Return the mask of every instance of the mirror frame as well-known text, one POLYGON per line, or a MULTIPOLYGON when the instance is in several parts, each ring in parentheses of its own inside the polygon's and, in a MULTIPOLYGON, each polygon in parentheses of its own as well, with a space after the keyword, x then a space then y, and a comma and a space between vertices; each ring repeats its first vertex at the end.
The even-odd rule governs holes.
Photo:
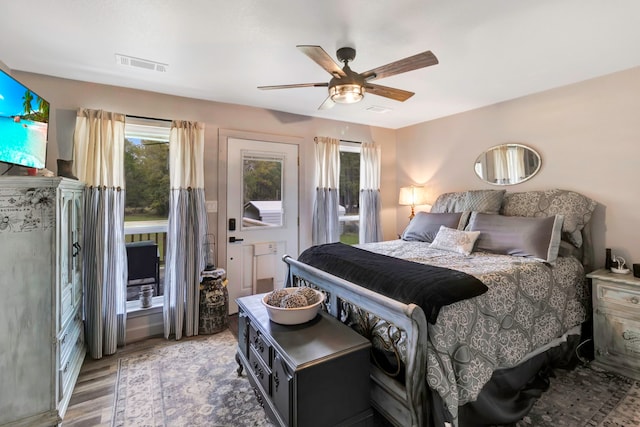
POLYGON ((489 184, 499 186, 508 186, 520 184, 529 180, 535 176, 540 170, 542 163, 542 159, 540 155, 536 150, 529 146, 519 143, 503 143, 490 147, 477 156, 474 162, 473 166, 474 170, 474 174, 482 181, 489 184), (529 151, 538 158, 538 163, 536 169, 530 174, 525 178, 515 183, 501 183, 491 182, 481 176, 476 169, 476 164, 478 163, 482 156, 486 156, 489 153, 498 148, 504 147, 505 146, 510 146, 521 147, 529 151))

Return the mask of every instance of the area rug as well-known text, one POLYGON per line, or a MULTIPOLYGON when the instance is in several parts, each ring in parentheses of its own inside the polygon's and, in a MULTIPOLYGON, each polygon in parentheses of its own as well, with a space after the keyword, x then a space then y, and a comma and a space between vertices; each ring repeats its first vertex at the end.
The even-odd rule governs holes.
POLYGON ((146 352, 119 359, 114 410, 112 422, 113 427, 202 426, 271 426, 257 401, 245 373, 240 378, 236 372, 238 366, 235 360, 237 342, 229 329, 204 339, 182 341, 172 345, 161 345, 146 352))
POLYGON ((635 427, 640 426, 640 383, 633 380, 584 365, 570 371, 562 370, 556 370, 549 389, 540 398, 526 417, 517 424, 518 427, 585 427, 589 426, 614 427, 635 427))
MULTIPOLYGON (((235 357, 237 339, 228 330, 209 337, 160 345, 142 353, 137 353, 120 359, 112 425, 116 427, 231 426, 271 426, 256 398, 244 373, 238 378, 235 357)), ((544 393, 527 416, 517 423, 517 427, 640 427, 640 383, 636 381, 587 366, 580 366, 571 371, 556 370, 548 391, 544 393)), ((388 425, 377 415, 373 423, 375 427, 388 425)))

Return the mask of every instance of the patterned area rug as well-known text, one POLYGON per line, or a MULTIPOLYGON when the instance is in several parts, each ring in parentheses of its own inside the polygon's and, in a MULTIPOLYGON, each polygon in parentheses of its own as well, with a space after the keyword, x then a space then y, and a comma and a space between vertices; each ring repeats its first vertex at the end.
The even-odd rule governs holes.
MULTIPOLYGON (((244 372, 240 378, 236 373, 235 355, 237 343, 236 339, 229 330, 203 339, 182 341, 171 345, 162 345, 145 352, 120 359, 113 418, 113 427, 148 426, 271 426, 263 410, 258 404, 244 372)), ((640 382, 585 366, 580 366, 571 371, 557 370, 549 388, 536 403, 529 415, 517 423, 517 427, 640 427, 640 382)), ((389 425, 376 415, 374 427, 389 425)))
POLYGON ((259 405, 244 372, 242 377, 237 377, 235 355, 237 342, 231 331, 227 330, 204 339, 178 342, 172 345, 158 347, 144 353, 119 360, 117 385, 112 426, 149 426, 270 426, 263 410, 259 405))
POLYGON ((614 427, 635 427, 640 426, 640 383, 636 381, 597 369, 586 366, 580 366, 571 371, 555 370, 555 378, 551 378, 551 386, 536 403, 530 413, 516 425, 519 427, 582 427, 591 426, 614 427))

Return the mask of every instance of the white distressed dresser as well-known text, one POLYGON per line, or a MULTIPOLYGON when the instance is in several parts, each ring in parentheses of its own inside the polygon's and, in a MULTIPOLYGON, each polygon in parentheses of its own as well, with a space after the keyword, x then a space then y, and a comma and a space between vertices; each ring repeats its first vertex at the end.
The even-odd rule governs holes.
POLYGON ((85 353, 83 325, 81 247, 82 241, 83 183, 63 178, 23 177, 0 177, 0 326, 0 425, 23 426, 49 426, 58 424, 67 408, 85 353))
POLYGON ((640 380, 640 279, 634 277, 630 274, 622 274, 612 273, 606 270, 598 270, 586 275, 592 280, 594 340, 595 356, 594 365, 635 379, 640 380))

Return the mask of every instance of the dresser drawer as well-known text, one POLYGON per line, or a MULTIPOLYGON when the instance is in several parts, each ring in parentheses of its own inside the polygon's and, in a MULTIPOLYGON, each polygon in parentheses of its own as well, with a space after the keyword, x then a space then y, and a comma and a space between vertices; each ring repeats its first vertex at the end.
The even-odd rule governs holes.
POLYGON ((600 309, 595 312, 594 321, 595 355, 596 361, 607 366, 611 370, 636 379, 640 379, 640 318, 630 318, 610 310, 600 309))
POLYGON ((640 289, 630 289, 611 283, 603 283, 598 281, 596 282, 597 290, 597 295, 600 302, 605 304, 610 303, 618 304, 623 306, 640 310, 640 289))
POLYGON ((262 387, 265 392, 269 395, 271 394, 271 372, 270 368, 266 365, 261 357, 255 350, 256 349, 251 348, 249 352, 249 368, 252 372, 262 387))
POLYGON ((275 353, 273 360, 272 383, 272 400, 280 416, 284 421, 286 425, 290 425, 291 415, 291 401, 293 394, 293 388, 294 380, 293 373, 284 362, 282 358, 279 354, 275 353))
POLYGON ((73 291, 74 307, 80 305, 82 301, 83 293, 83 289, 82 281, 80 280, 76 280, 73 285, 73 291))
POLYGON ((248 358, 248 349, 249 323, 249 319, 245 312, 240 309, 238 315, 238 347, 240 351, 244 356, 244 357, 248 358))
POLYGON ((78 306, 75 313, 70 322, 68 322, 60 333, 58 337, 60 348, 60 356, 61 360, 66 359, 67 355, 72 351, 76 343, 82 334, 83 330, 83 324, 81 316, 81 307, 78 306))
POLYGON ((61 360, 59 371, 59 380, 60 387, 59 400, 65 399, 72 393, 78 373, 81 367, 86 351, 85 351, 83 330, 82 329, 73 344, 71 350, 64 359, 61 360))
POLYGON ((73 295, 73 291, 72 287, 68 286, 62 291, 61 298, 61 305, 59 315, 59 327, 63 328, 63 325, 67 323, 68 319, 73 315, 75 306, 74 301, 73 295))
POLYGON ((249 326, 249 347, 255 351, 259 355, 262 360, 267 366, 271 367, 271 357, 272 347, 269 341, 263 337, 261 332, 256 329, 254 325, 250 323, 249 326))

